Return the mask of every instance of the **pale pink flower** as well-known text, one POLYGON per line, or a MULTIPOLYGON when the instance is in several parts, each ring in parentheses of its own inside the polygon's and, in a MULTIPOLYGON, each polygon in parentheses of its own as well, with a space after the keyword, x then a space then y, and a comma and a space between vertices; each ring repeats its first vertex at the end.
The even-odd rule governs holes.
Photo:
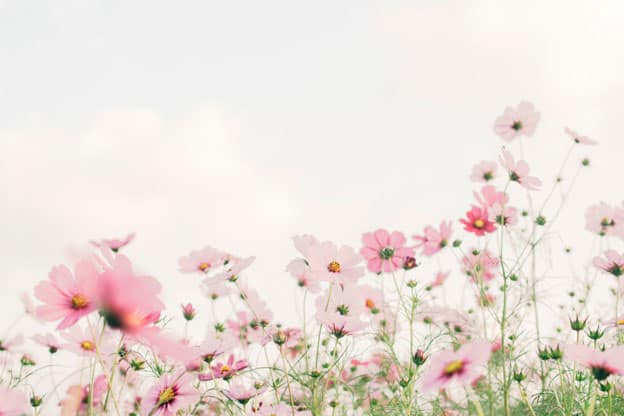
POLYGON ((364 311, 370 314, 375 315, 379 313, 383 307, 384 301, 383 296, 383 292, 379 288, 373 287, 369 285, 361 285, 357 286, 352 287, 346 286, 344 290, 353 291, 354 295, 358 296, 361 300, 360 301, 363 305, 364 311))
POLYGON ((252 257, 232 259, 227 263, 225 271, 218 273, 214 275, 214 279, 216 279, 233 282, 237 281, 241 272, 246 269, 255 261, 255 257, 252 257))
POLYGON ((125 238, 121 238, 103 239, 98 241, 92 240, 89 242, 94 246, 100 248, 107 248, 114 252, 118 252, 122 248, 132 242, 135 236, 135 233, 129 233, 125 238))
POLYGON ((374 232, 363 234, 362 239, 364 246, 360 252, 367 262, 368 270, 374 273, 389 272, 402 268, 405 263, 406 258, 414 256, 413 248, 405 247, 406 239, 402 232, 395 231, 391 233, 383 229, 379 229, 374 232))
POLYGON ((163 376, 149 389, 141 403, 143 413, 155 416, 174 416, 179 414, 178 412, 186 413, 200 400, 200 394, 193 386, 193 380, 189 374, 180 374, 178 375, 168 374, 163 376))
POLYGON ((599 381, 603 381, 610 375, 624 375, 624 346, 616 346, 604 351, 597 350, 581 344, 571 344, 563 347, 563 357, 568 360, 573 361, 591 370, 593 376, 599 381))
POLYGON ((482 187, 480 193, 474 192, 472 193, 477 201, 482 207, 489 208, 498 203, 499 204, 503 205, 507 204, 509 200, 509 196, 505 192, 501 191, 497 191, 495 187, 491 185, 487 185, 482 187))
POLYGON ((186 273, 207 273, 214 269, 214 268, 223 266, 226 259, 226 254, 210 246, 206 246, 200 250, 193 251, 187 256, 181 257, 179 260, 180 271, 186 273))
POLYGON ((488 182, 495 179, 498 166, 496 162, 488 161, 482 161, 477 164, 473 166, 472 173, 470 179, 475 182, 488 182))
POLYGON ((108 357, 106 356, 114 351, 114 347, 109 336, 103 335, 98 346, 98 335, 92 334, 87 330, 82 329, 80 326, 74 326, 61 333, 61 336, 66 342, 59 346, 64 350, 70 351, 80 356, 88 356, 95 357, 99 351, 100 356, 104 359, 108 357))
POLYGON ((489 217, 490 221, 503 226, 511 226, 517 224, 518 220, 518 213, 516 208, 511 206, 498 203, 494 203, 489 210, 489 217))
POLYGON ((452 225, 451 221, 444 221, 440 223, 439 229, 437 229, 432 226, 426 226, 423 235, 414 235, 413 238, 417 241, 416 248, 422 247, 422 254, 426 256, 431 256, 447 246, 450 240, 452 232, 452 225))
POLYGON ((235 347, 236 343, 235 335, 224 329, 217 330, 216 328, 211 328, 206 335, 203 342, 198 346, 194 348, 196 352, 196 356, 200 357, 203 361, 209 364, 218 356, 235 347))
POLYGON ((263 403, 259 403, 258 407, 255 407, 249 410, 247 414, 249 416, 310 416, 313 414, 309 411, 299 411, 292 408, 292 407, 282 403, 277 404, 273 404, 267 405, 263 403))
MULTIPOLYGON (((67 396, 59 404, 61 407, 61 416, 73 416, 80 414, 86 413, 88 406, 88 399, 90 395, 90 384, 88 384, 83 386, 79 385, 70 386, 67 391, 67 396)), ((103 395, 107 390, 108 384, 104 375, 100 375, 95 378, 93 388, 93 405, 96 407, 101 404, 103 395)))
POLYGON ((95 310, 97 306, 97 271, 92 263, 84 261, 76 264, 74 277, 68 268, 62 265, 53 268, 49 273, 49 280, 40 282, 34 289, 35 297, 45 304, 38 307, 36 313, 39 318, 48 321, 60 321, 56 329, 65 329, 75 324, 79 319, 95 310))
POLYGON ((445 271, 438 271, 435 276, 433 281, 429 285, 428 287, 431 288, 442 286, 448 277, 450 273, 451 272, 445 271))
POLYGON ((239 283, 238 286, 240 295, 258 323, 266 325, 273 319, 273 313, 268 307, 265 301, 263 301, 257 291, 242 283, 239 283))
POLYGON ((320 290, 320 286, 319 282, 312 277, 310 272, 310 268, 308 264, 304 259, 299 258, 293 260, 288 264, 286 269, 297 281, 298 286, 305 288, 312 293, 318 293, 320 290))
POLYGON ((474 282, 491 280, 496 277, 497 273, 498 273, 499 259, 486 249, 480 251, 475 249, 470 251, 467 255, 462 258, 462 264, 464 272, 471 277, 474 282))
POLYGON ((593 265, 598 268, 617 277, 619 277, 624 274, 624 254, 620 254, 613 250, 606 250, 604 253, 604 258, 597 256, 593 258, 593 265))
POLYGON ((316 317, 317 321, 328 329, 332 334, 338 338, 358 332, 367 325, 359 318, 365 311, 365 303, 358 299, 357 293, 357 289, 351 286, 348 290, 341 290, 336 287, 332 290, 327 289, 323 296, 319 296, 316 300, 316 317))
POLYGON ((310 248, 319 244, 318 239, 311 235, 301 235, 293 237, 293 242, 296 249, 302 254, 304 258, 308 258, 310 248))
POLYGON ((573 141, 578 144, 592 145, 596 145, 599 143, 594 140, 593 140, 586 136, 581 135, 578 133, 566 127, 564 130, 565 134, 572 138, 573 141))
POLYGON ((201 288, 203 293, 210 299, 214 301, 221 297, 227 296, 232 293, 233 293, 232 284, 224 280, 208 277, 202 281, 201 288))
POLYGON ((487 208, 477 206, 473 205, 470 211, 466 212, 467 219, 460 219, 459 221, 463 224, 466 231, 473 233, 477 236, 483 236, 487 233, 493 233, 496 229, 495 224, 490 220, 487 208))
POLYGON ((611 206, 602 201, 600 204, 594 205, 588 208, 585 215, 586 219, 586 229, 601 236, 618 236, 624 238, 624 208, 611 206))
POLYGON ((228 380, 241 371, 249 367, 248 361, 244 359, 240 360, 235 360, 234 355, 229 355, 227 362, 219 362, 214 365, 210 367, 210 371, 206 373, 198 375, 199 380, 204 381, 209 381, 215 379, 221 379, 228 380))
POLYGON ((443 389, 447 389, 450 385, 468 386, 483 375, 485 366, 490 358, 491 352, 490 343, 482 341, 476 341, 465 344, 456 351, 442 351, 432 355, 428 360, 429 366, 422 375, 423 383, 421 391, 424 393, 434 391, 438 392, 443 389))
POLYGON ((529 190, 539 190, 542 184, 541 180, 537 177, 529 176, 529 167, 526 161, 522 160, 515 161, 512 155, 509 151, 503 150, 502 154, 499 160, 502 166, 507 172, 510 180, 518 183, 525 188, 529 190))
POLYGON ((50 353, 53 354, 57 352, 60 348, 60 344, 56 338, 51 332, 46 334, 37 334, 32 337, 33 341, 47 348, 50 353))
POLYGON ((0 415, 5 416, 19 416, 27 414, 30 414, 31 406, 25 393, 19 390, 13 389, 0 385, 0 415))
POLYGON ((317 281, 323 281, 341 283, 354 283, 365 274, 364 269, 360 264, 362 261, 361 257, 355 253, 354 249, 348 246, 337 246, 329 241, 309 247, 307 259, 310 267, 310 276, 317 281))
POLYGON ((510 107, 506 107, 503 114, 496 119, 494 123, 494 132, 505 141, 510 141, 517 137, 524 136, 528 137, 533 136, 540 118, 540 113, 535 111, 532 103, 522 101, 517 108, 510 107))
POLYGON ((257 385, 249 386, 245 385, 242 381, 238 381, 229 382, 229 387, 225 394, 231 399, 237 401, 243 405, 249 402, 249 400, 265 392, 268 388, 264 385, 257 385))

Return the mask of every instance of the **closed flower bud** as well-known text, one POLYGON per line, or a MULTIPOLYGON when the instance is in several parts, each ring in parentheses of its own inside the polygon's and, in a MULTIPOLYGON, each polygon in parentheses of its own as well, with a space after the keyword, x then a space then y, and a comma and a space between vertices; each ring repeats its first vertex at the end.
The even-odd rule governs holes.
POLYGON ((570 326, 573 331, 579 332, 584 330, 586 326, 587 320, 588 319, 580 320, 577 314, 575 319, 570 319, 570 326))
POLYGON ((425 355, 423 350, 419 349, 414 353, 414 354, 412 358, 413 363, 417 366, 420 366, 424 364, 427 359, 425 355))

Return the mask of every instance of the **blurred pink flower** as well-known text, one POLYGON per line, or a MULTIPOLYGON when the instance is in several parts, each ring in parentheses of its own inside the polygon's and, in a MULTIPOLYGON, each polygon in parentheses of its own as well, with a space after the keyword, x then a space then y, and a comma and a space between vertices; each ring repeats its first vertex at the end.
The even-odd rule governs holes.
POLYGON ((489 210, 489 219, 493 222, 502 226, 511 226, 517 224, 518 220, 517 208, 511 206, 502 204, 497 202, 492 205, 489 210))
POLYGON ((359 318, 365 312, 365 303, 358 299, 358 288, 354 286, 346 286, 344 291, 335 286, 332 290, 327 289, 325 293, 316 299, 316 318, 319 323, 327 328, 332 334, 338 338, 356 333, 367 325, 359 318))
POLYGON ((122 248, 132 242, 135 236, 135 233, 129 233, 125 238, 121 239, 116 238, 110 239, 103 239, 98 241, 92 240, 89 242, 94 246, 100 248, 108 248, 114 252, 118 252, 122 248))
POLYGON ((98 272, 92 263, 84 261, 77 264, 75 268, 75 278, 67 267, 62 265, 53 268, 49 273, 49 281, 42 281, 34 289, 35 297, 45 304, 37 308, 36 314, 41 319, 49 321, 61 320, 56 329, 65 329, 75 324, 79 319, 95 310, 97 306, 97 278, 98 272))
POLYGON ((507 204, 509 200, 509 196, 505 192, 501 191, 497 191, 495 187, 491 185, 484 185, 479 193, 473 191, 473 194, 478 203, 483 207, 488 208, 492 206, 497 203, 503 205, 507 204))
POLYGON ((478 236, 482 236, 486 233, 493 233, 496 229, 495 224, 490 220, 487 208, 480 207, 473 205, 471 210, 466 213, 467 219, 459 219, 460 223, 464 224, 464 229, 469 232, 473 233, 478 236))
POLYGON ((483 374, 483 368, 487 363, 491 354, 491 348, 490 343, 481 341, 476 341, 463 345, 458 351, 442 351, 432 355, 428 360, 429 365, 423 374, 423 384, 421 390, 423 393, 445 389, 450 385, 455 384, 461 386, 468 386, 483 374))
POLYGON ((448 277, 450 273, 451 272, 445 271, 438 271, 435 276, 433 281, 432 282, 429 286, 429 288, 432 288, 442 286, 448 277))
POLYGON ((193 380, 189 374, 180 374, 178 375, 168 374, 161 377, 147 392, 141 403, 142 410, 142 414, 156 416, 174 416, 180 414, 179 412, 187 413, 193 405, 199 401, 200 395, 198 391, 192 386, 193 380))
POLYGON ((0 415, 5 416, 20 416, 26 414, 30 414, 31 406, 25 393, 19 390, 13 389, 0 385, 0 415))
POLYGON ((494 123, 494 132, 505 141, 510 141, 517 137, 524 136, 533 136, 540 118, 540 113, 535 111, 532 103, 522 101, 517 108, 510 107, 506 107, 503 114, 496 119, 494 123))
POLYGON ((56 338, 51 332, 46 334, 37 334, 32 337, 33 341, 47 348, 50 353, 53 354, 57 352, 60 348, 60 344, 56 338))
POLYGON ((492 280, 496 276, 499 264, 499 259, 486 249, 480 251, 475 249, 470 251, 469 253, 462 258, 463 269, 466 274, 471 277, 474 282, 477 282, 481 280, 486 281, 492 280))
POLYGON ((263 385, 257 387, 255 386, 247 386, 242 382, 237 380, 230 383, 228 390, 224 393, 231 399, 237 401, 242 404, 246 404, 249 400, 263 393, 267 390, 267 387, 263 385))
POLYGON ((255 257, 251 257, 231 259, 227 264, 225 271, 218 273, 214 275, 214 279, 217 279, 227 281, 234 282, 238 279, 241 272, 246 269, 255 261, 255 257))
POLYGON ((426 256, 431 256, 441 250, 448 245, 452 232, 452 221, 444 221, 440 223, 439 230, 431 226, 426 226, 423 235, 414 235, 413 238, 417 241, 416 248, 423 247, 422 254, 426 256))
POLYGON ((110 337, 106 334, 101 337, 98 345, 97 334, 91 334, 83 329, 79 326, 75 326, 61 333, 61 336, 66 342, 59 346, 64 350, 70 351, 80 356, 96 356, 98 351, 100 356, 105 360, 110 353, 114 352, 114 346, 111 341, 110 337))
POLYGON ((374 232, 363 234, 362 239, 364 246, 359 253, 364 257, 367 262, 368 270, 374 273, 391 272, 403 267, 406 257, 414 257, 414 252, 413 248, 405 247, 406 239, 402 232, 394 231, 390 234, 385 229, 379 229, 374 232))
POLYGON ((599 204, 591 206, 587 209, 585 214, 586 220, 586 229, 601 236, 618 236, 624 239, 624 208, 609 205, 604 202, 600 202, 599 204))
POLYGON ((287 265, 286 269, 290 274, 290 275, 296 279, 299 286, 308 290, 312 293, 318 293, 320 290, 320 286, 319 282, 312 277, 310 271, 311 271, 307 261, 301 258, 297 258, 299 259, 294 259, 287 265))
POLYGON ((578 144, 592 145, 596 145, 599 143, 595 141, 586 136, 583 136, 576 132, 566 127, 564 130, 565 134, 572 138, 573 141, 578 144))
POLYGON ((188 256, 182 257, 179 260, 180 271, 184 273, 207 273, 216 267, 221 267, 224 263, 226 259, 226 254, 210 246, 206 246, 200 250, 192 251, 188 256))
POLYGON ((563 347, 563 357, 568 360, 573 361, 591 370, 592 374, 597 380, 601 381, 605 379, 610 375, 624 375, 624 346, 617 346, 604 351, 597 350, 581 344, 571 344, 563 347))
POLYGON ((350 246, 337 246, 330 242, 325 242, 309 248, 307 259, 310 269, 309 273, 312 278, 318 281, 323 281, 341 283, 355 283, 358 279, 364 275, 364 269, 360 264, 363 260, 350 246))
POLYGON ((473 166, 472 173, 470 179, 475 182, 488 182, 495 179, 498 166, 496 162, 488 161, 482 161, 473 166))
POLYGON ((606 250, 604 253, 604 257, 597 256, 593 258, 593 265, 598 268, 617 277, 623 276, 624 272, 624 254, 620 254, 613 250, 606 250))
POLYGON ((503 150, 502 154, 499 160, 503 168, 508 172, 510 180, 518 183, 525 188, 529 190, 538 190, 542 183, 540 179, 529 175, 529 167, 526 161, 522 160, 518 160, 516 163, 512 155, 509 151, 503 150))

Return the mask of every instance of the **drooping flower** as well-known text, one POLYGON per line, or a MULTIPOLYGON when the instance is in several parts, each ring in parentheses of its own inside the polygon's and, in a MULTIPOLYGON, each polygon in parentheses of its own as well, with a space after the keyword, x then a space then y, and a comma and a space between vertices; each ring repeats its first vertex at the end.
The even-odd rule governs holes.
POLYGON ((624 273, 624 254, 620 254, 613 250, 606 250, 603 257, 596 256, 593 260, 593 265, 598 268, 606 272, 611 274, 616 277, 621 277, 624 273))
POLYGON ((537 177, 529 176, 529 167, 526 161, 522 160, 515 161, 513 156, 509 151, 503 150, 500 160, 501 165, 507 172, 511 181, 519 183, 520 185, 529 190, 539 190, 542 184, 541 180, 537 177))
POLYGON ((60 321, 56 329, 64 329, 73 325, 81 318, 95 310, 97 306, 97 278, 98 272, 92 263, 84 261, 76 264, 74 276, 67 267, 62 265, 53 268, 49 273, 49 280, 40 282, 34 289, 35 297, 45 304, 37 308, 36 313, 39 318, 48 321, 60 321))
POLYGON ((183 316, 186 321, 190 321, 193 320, 196 315, 197 311, 191 303, 187 303, 186 305, 182 304, 181 307, 183 316))
POLYGON ((98 241, 92 240, 89 242, 94 246, 100 248, 107 248, 116 253, 122 248, 132 242, 135 236, 135 233, 129 233, 125 238, 121 238, 103 239, 98 241))
POLYGON ((425 227, 423 235, 414 235, 413 238, 417 241, 416 248, 422 247, 422 254, 426 256, 431 256, 447 246, 450 240, 452 232, 452 225, 451 221, 444 221, 440 223, 439 229, 429 226, 425 227))
POLYGON ((413 257, 414 253, 413 248, 405 247, 406 239, 402 232, 395 231, 391 233, 383 229, 378 229, 377 231, 363 234, 362 239, 364 246, 359 253, 364 257, 367 262, 368 270, 374 273, 391 272, 403 267, 406 257, 413 257))
POLYGON ((25 393, 19 390, 10 388, 0 384, 0 415, 5 416, 20 416, 25 414, 29 414, 31 408, 27 397, 25 393))
POLYGON ((439 391, 447 388, 451 385, 468 386, 484 374, 484 367, 490 358, 491 352, 490 343, 482 341, 475 341, 464 345, 456 351, 442 351, 432 355, 428 360, 429 366, 422 375, 423 383, 421 391, 425 393, 433 391, 439 391))
POLYGON ((578 144, 591 145, 596 145, 599 143, 594 140, 593 140, 586 136, 581 135, 578 133, 566 127, 564 130, 565 134, 567 134, 574 142, 578 144))
POLYGON ((228 380, 230 379, 239 372, 249 367, 248 361, 244 359, 240 360, 235 360, 234 355, 229 355, 227 362, 219 362, 212 366, 210 368, 209 372, 198 375, 199 380, 204 381, 209 381, 215 379, 221 379, 228 380))
POLYGON ((498 166, 496 162, 488 161, 482 161, 477 164, 473 166, 472 173, 470 179, 475 182, 488 182, 496 178, 496 174, 498 166))
POLYGON ((360 264, 362 260, 360 256, 349 246, 337 246, 330 242, 326 242, 309 247, 307 259, 310 269, 310 276, 317 281, 322 281, 342 283, 355 283, 358 279, 364 275, 364 269, 360 264))
POLYGON ((181 257, 179 260, 180 271, 184 273, 207 273, 217 267, 221 267, 224 263, 226 259, 226 254, 210 246, 206 246, 200 250, 193 251, 187 256, 181 257))
POLYGON ((499 263, 500 265, 499 259, 486 249, 480 251, 475 249, 471 251, 461 259, 464 272, 471 277, 474 282, 485 281, 491 281, 497 274, 499 263))
POLYGON ((618 236, 624 238, 624 208, 609 205, 603 202, 588 208, 585 215, 586 219, 586 229, 589 231, 602 236, 618 236))
POLYGON ((581 344, 570 344, 563 347, 563 358, 577 363, 589 369, 596 380, 602 381, 611 375, 624 375, 624 346, 616 346, 604 351, 597 350, 581 344))
POLYGON ((166 374, 159 379, 149 390, 141 402, 141 406, 144 413, 154 416, 174 416, 187 411, 199 400, 200 394, 192 385, 192 377, 188 374, 182 374, 176 375, 170 374, 166 374))
POLYGON ((478 236, 482 236, 488 233, 493 233, 496 229, 495 224, 490 220, 487 208, 485 208, 473 205, 470 211, 466 212, 467 219, 460 219, 460 223, 464 224, 464 229, 469 232, 473 233, 478 236))
POLYGON ((522 101, 517 108, 509 107, 505 109, 503 114, 496 119, 494 125, 494 130, 496 134, 504 140, 509 142, 517 137, 524 136, 528 137, 533 136, 540 118, 540 113, 535 111, 532 103, 522 101))

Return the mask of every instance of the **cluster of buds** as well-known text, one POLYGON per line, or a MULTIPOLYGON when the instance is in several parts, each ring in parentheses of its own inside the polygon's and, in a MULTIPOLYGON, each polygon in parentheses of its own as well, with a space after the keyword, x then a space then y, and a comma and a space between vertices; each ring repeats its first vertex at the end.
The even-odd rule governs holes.
POLYGON ((558 344, 555 348, 546 346, 542 349, 538 349, 538 356, 542 361, 553 360, 557 361, 563 359, 563 352, 558 344))

